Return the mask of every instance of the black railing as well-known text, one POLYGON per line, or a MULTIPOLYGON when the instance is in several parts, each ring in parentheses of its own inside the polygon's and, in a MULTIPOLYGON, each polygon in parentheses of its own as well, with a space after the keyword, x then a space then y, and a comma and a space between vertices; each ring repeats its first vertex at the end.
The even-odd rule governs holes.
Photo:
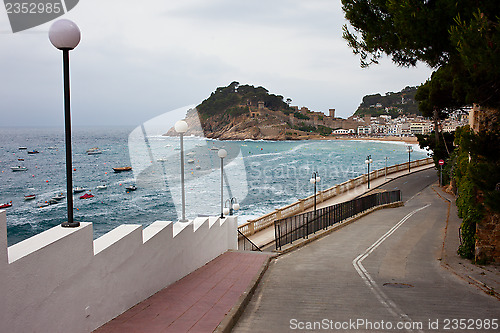
POLYGON ((262 250, 247 237, 242 233, 238 230, 239 237, 238 238, 238 249, 241 250, 260 251, 262 252, 262 250))
POLYGON ((377 206, 401 201, 401 194, 400 190, 390 191, 377 193, 351 200, 327 207, 286 218, 274 221, 275 231, 276 249, 280 251, 282 246, 301 238, 308 238, 309 235, 322 229, 326 229, 335 224, 369 209, 377 206))

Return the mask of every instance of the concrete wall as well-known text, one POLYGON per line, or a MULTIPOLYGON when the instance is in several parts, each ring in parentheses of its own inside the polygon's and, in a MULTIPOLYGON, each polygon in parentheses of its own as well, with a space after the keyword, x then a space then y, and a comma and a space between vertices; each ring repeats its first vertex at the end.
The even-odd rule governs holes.
POLYGON ((19 243, 7 248, 6 211, 0 211, 0 332, 90 332, 143 300, 195 270, 229 249, 237 249, 237 218, 232 216, 224 219, 214 218, 199 218, 187 223, 177 223, 158 221, 143 229, 141 225, 122 225, 93 241, 92 223, 83 223, 77 228, 64 228, 57 226, 19 243))

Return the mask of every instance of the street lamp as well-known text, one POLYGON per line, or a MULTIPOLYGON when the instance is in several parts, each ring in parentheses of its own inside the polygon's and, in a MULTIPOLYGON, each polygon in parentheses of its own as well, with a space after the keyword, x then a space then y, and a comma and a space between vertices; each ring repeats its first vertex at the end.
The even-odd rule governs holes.
POLYGON ((235 197, 230 198, 232 199, 227 199, 224 204, 224 209, 223 211, 225 215, 230 215, 231 217, 234 213, 234 212, 240 209, 240 206, 237 201, 235 197), (229 207, 227 207, 227 205, 229 202, 229 207))
POLYGON ((65 121, 65 140, 66 162, 67 197, 67 210, 68 220, 60 225, 63 227, 78 227, 81 223, 73 221, 73 206, 72 158, 71 135, 70 99, 70 86, 69 63, 69 51, 74 49, 80 43, 81 34, 77 25, 71 21, 64 18, 53 23, 49 30, 49 39, 56 48, 63 51, 63 66, 65 121))
POLYGON ((227 152, 225 149, 221 149, 218 151, 218 155, 221 160, 221 201, 221 218, 224 218, 224 214, 223 203, 224 205, 223 198, 223 159, 227 156, 227 152))
POLYGON ((186 133, 188 129, 188 125, 184 120, 180 120, 176 122, 174 127, 176 132, 180 134, 180 147, 181 169, 181 189, 182 211, 182 216, 179 222, 188 222, 188 221, 185 216, 185 195, 184 172, 184 158, 183 137, 184 133, 186 133))
POLYGON ((318 173, 319 172, 313 172, 312 176, 310 180, 310 183, 314 185, 314 214, 316 218, 316 212, 317 208, 316 201, 316 192, 317 192, 316 188, 316 184, 320 181, 320 177, 318 173))
POLYGON ((411 156, 411 152, 413 152, 413 150, 412 146, 407 146, 408 158, 409 158, 408 163, 408 169, 410 173, 410 168, 411 156))
POLYGON ((370 189, 370 164, 374 162, 373 161, 371 157, 371 155, 368 155, 365 161, 365 164, 367 164, 367 169, 368 183, 367 181, 368 185, 368 189, 370 189))

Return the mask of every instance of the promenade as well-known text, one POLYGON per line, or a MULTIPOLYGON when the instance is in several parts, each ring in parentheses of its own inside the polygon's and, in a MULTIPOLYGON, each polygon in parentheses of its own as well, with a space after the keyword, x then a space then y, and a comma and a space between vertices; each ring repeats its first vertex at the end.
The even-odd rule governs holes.
MULTIPOLYGON (((434 168, 423 168, 418 173, 393 175, 391 183, 379 180, 378 190, 400 189, 406 206, 376 211, 363 217, 356 222, 286 254, 278 256, 270 252, 227 252, 189 275, 140 303, 95 331, 99 333, 112 332, 292 332, 304 325, 327 319, 333 324, 362 319, 355 332, 370 332, 375 330, 365 328, 368 323, 404 323, 428 325, 437 323, 440 328, 431 331, 448 332, 443 329, 446 319, 461 318, 484 322, 490 318, 498 318, 500 314, 499 294, 500 276, 498 266, 479 267, 459 258, 456 252, 459 240, 458 231, 461 221, 457 216, 453 198, 435 185, 437 178, 434 168)), ((429 329, 414 328, 394 331, 425 332, 429 329)), ((350 195, 366 195, 366 190, 359 189, 350 195)))
MULTIPOLYGON (((333 198, 317 203, 317 209, 334 205, 343 202, 348 201, 375 191, 381 186, 388 183, 392 180, 400 177, 407 176, 408 174, 430 169, 434 170, 434 163, 413 168, 409 172, 408 169, 393 173, 389 175, 376 178, 377 179, 370 180, 370 188, 369 190, 367 184, 363 184, 333 197, 333 198)), ((274 243, 275 236, 274 225, 272 225, 267 228, 257 232, 254 234, 247 237, 256 245, 265 250, 274 250, 274 243)), ((311 207, 303 212, 311 211, 315 208, 311 207)))

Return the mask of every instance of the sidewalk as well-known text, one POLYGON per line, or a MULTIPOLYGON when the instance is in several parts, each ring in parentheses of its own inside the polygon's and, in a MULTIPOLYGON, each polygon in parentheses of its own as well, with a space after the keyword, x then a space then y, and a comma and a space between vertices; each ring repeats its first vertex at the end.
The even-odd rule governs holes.
MULTIPOLYGON (((410 174, 407 169, 388 175, 387 178, 381 177, 370 181, 370 191, 367 187, 367 184, 363 184, 341 194, 317 204, 317 209, 334 205, 343 202, 351 200, 368 193, 380 186, 385 184, 394 179, 410 174)), ((269 246, 275 240, 275 234, 274 227, 272 224, 271 226, 247 237, 255 244, 261 248, 269 246)), ((431 168, 435 168, 433 164, 429 164, 411 169, 411 173, 417 172, 431 168)), ((311 211, 314 209, 311 207, 303 212, 311 211)))
POLYGON ((246 296, 247 291, 254 286, 267 266, 271 253, 228 251, 180 280, 160 291, 94 331, 95 333, 126 332, 146 332, 150 333, 159 332, 213 332, 234 306, 240 303, 240 298, 246 296))
POLYGON ((443 241, 442 258, 441 265, 453 273, 460 278, 482 290, 486 293, 495 297, 500 300, 500 264, 484 265, 478 265, 472 264, 470 260, 461 258, 457 253, 460 242, 458 231, 462 221, 458 216, 457 212, 457 208, 455 204, 455 197, 445 192, 437 186, 432 186, 437 195, 449 203, 449 216, 446 230, 443 241))

